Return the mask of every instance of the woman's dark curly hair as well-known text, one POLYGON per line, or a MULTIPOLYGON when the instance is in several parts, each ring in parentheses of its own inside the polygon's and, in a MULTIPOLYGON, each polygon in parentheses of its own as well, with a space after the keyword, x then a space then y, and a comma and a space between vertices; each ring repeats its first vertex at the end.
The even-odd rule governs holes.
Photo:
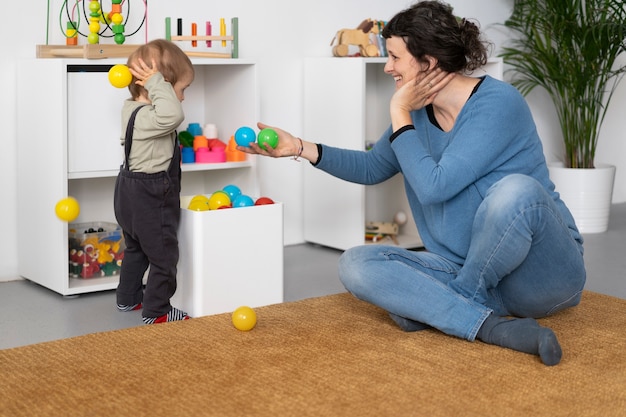
POLYGON ((486 64, 488 57, 488 50, 492 44, 482 40, 481 33, 477 24, 455 16, 451 6, 440 1, 421 1, 395 15, 385 26, 381 35, 386 39, 394 36, 403 38, 407 46, 408 51, 419 61, 425 61, 425 55, 435 57, 438 61, 438 66, 446 72, 472 71, 486 64))

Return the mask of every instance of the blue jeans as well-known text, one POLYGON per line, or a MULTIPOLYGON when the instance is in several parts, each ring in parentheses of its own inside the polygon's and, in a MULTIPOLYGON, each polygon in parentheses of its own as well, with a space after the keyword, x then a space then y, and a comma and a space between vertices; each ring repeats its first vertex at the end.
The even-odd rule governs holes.
POLYGON ((515 174, 504 178, 492 186, 477 211, 474 219, 471 242, 464 265, 460 265, 428 251, 412 251, 392 246, 370 245, 354 247, 344 252, 339 261, 339 276, 346 289, 358 298, 378 306, 395 316, 434 327, 445 333, 473 341, 480 327, 490 313, 500 316, 543 317, 579 303, 586 277, 584 265, 582 244, 574 239, 551 197, 540 184, 531 177, 515 174))

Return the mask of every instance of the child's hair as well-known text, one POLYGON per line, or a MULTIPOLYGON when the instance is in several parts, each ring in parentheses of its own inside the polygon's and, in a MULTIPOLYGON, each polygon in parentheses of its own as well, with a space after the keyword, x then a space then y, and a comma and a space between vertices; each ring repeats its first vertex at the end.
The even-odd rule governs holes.
MULTIPOLYGON (((159 71, 170 84, 175 85, 180 77, 187 74, 194 75, 194 68, 188 56, 177 46, 173 42, 163 39, 156 39, 141 46, 132 53, 127 60, 127 66, 136 62, 141 58, 149 67, 154 59, 159 71)), ((143 95, 147 95, 145 88, 135 83, 137 79, 133 76, 132 81, 128 88, 134 100, 143 95)))

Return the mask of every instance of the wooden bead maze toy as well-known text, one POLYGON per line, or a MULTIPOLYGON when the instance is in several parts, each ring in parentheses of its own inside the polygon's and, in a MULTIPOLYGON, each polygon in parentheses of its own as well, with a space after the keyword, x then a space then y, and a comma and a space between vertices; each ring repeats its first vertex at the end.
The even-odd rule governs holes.
MULTIPOLYGON (((144 13, 138 26, 133 32, 127 34, 127 25, 130 15, 130 0, 110 0, 110 11, 104 12, 102 0, 76 0, 72 2, 68 0, 64 0, 59 15, 59 25, 66 40, 66 45, 48 45, 48 33, 46 33, 46 45, 37 45, 37 58, 67 57, 72 58, 99 58, 122 57, 127 56, 140 45, 124 45, 127 38, 137 33, 145 24, 147 20, 147 1, 143 0, 144 8, 144 13), (100 43, 102 38, 113 38, 115 44, 106 45, 100 43), (88 34, 81 26, 81 13, 87 23, 88 34), (78 45, 79 36, 86 38, 87 45, 78 45), (122 10, 125 5, 125 14, 122 10)), ((50 17, 48 11, 48 22, 50 17)))

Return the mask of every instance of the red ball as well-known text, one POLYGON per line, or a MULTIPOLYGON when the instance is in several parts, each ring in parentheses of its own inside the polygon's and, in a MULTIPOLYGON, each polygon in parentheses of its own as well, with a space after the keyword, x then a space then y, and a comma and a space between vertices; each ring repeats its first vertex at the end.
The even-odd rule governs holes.
POLYGON ((260 197, 255 201, 254 205, 261 205, 274 204, 274 201, 271 199, 267 197, 260 197))

